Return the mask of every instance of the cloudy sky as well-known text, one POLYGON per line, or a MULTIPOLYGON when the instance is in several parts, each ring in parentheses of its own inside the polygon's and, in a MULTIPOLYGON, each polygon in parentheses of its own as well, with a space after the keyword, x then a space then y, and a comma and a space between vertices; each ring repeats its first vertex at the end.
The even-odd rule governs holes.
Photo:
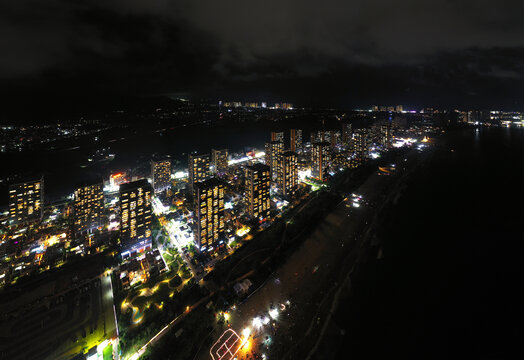
POLYGON ((18 0, 0 4, 0 93, 4 96, 70 95, 107 97, 129 95, 186 94, 214 99, 267 100, 287 100, 306 105, 366 106, 372 104, 438 105, 451 107, 461 105, 524 109, 524 2, 520 0, 358 0, 336 1, 291 0, 285 1, 217 0, 18 0))

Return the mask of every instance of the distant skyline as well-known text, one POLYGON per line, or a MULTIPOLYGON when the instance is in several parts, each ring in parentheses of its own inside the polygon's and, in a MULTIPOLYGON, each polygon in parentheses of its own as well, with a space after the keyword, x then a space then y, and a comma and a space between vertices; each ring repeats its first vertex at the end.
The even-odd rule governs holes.
POLYGON ((286 101, 302 106, 352 108, 368 107, 374 104, 402 104, 411 107, 435 106, 449 108, 524 110, 524 28, 522 1, 511 0, 495 2, 484 0, 443 1, 433 0, 426 1, 406 0, 401 2, 352 0, 346 2, 305 0, 252 2, 238 1, 221 2, 209 1, 93 1, 82 3, 60 0, 28 1, 8 2, 0 6, 0 44, 4 50, 0 62, 0 94, 12 108, 30 106, 35 99, 42 112, 70 100, 80 108, 133 96, 154 96, 185 93, 196 99, 223 100, 286 101))

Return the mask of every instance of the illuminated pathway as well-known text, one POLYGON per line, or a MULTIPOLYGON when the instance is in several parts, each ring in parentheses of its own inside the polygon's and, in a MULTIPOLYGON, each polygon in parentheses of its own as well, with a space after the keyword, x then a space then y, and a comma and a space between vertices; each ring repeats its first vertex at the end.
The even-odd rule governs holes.
MULTIPOLYGON (((132 323, 135 325, 143 321, 144 317, 144 310, 151 305, 155 305, 158 309, 162 309, 163 304, 153 303, 147 303, 142 310, 138 308, 138 307, 132 304, 139 298, 142 297, 149 297, 153 296, 156 291, 158 291, 159 287, 164 283, 172 290, 176 290, 178 291, 185 286, 189 279, 184 280, 180 285, 176 287, 171 287, 168 282, 178 275, 176 273, 172 278, 163 280, 159 282, 151 288, 145 288, 141 289, 139 294, 129 301, 127 298, 122 301, 121 308, 123 314, 128 308, 132 308, 132 323)), ((171 297, 173 293, 172 291, 171 297)))
POLYGON ((125 360, 139 360, 140 356, 144 354, 148 347, 152 345, 157 341, 175 325, 192 311, 197 308, 202 304, 208 301, 215 293, 211 293, 194 304, 188 307, 186 311, 176 317, 168 324, 163 328, 136 352, 125 360))

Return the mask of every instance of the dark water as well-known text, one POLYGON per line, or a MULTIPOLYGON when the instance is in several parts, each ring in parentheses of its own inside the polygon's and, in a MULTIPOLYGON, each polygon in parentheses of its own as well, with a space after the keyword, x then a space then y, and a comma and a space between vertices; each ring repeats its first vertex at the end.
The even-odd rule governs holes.
POLYGON ((364 359, 388 358, 431 359, 465 358, 470 359, 511 359, 522 358, 522 306, 522 247, 524 216, 523 205, 524 133, 522 129, 471 129, 455 132, 449 135, 426 169, 417 173, 396 206, 388 213, 379 234, 384 244, 385 259, 368 262, 354 281, 354 296, 345 300, 335 317, 338 327, 345 330, 344 337, 333 331, 323 345, 323 351, 336 349, 333 358, 364 359))

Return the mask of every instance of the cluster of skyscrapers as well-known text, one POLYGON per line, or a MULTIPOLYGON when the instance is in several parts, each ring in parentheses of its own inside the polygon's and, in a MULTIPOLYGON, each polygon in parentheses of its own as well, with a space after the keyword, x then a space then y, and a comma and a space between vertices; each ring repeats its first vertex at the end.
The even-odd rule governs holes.
MULTIPOLYGON (((253 163, 244 168, 245 191, 248 214, 254 219, 263 222, 271 216, 271 192, 289 201, 294 198, 299 188, 298 170, 305 165, 311 169, 311 177, 319 181, 326 181, 330 166, 351 167, 368 159, 371 144, 377 142, 388 148, 391 144, 391 128, 388 124, 353 131, 351 124, 343 123, 341 131, 329 130, 311 132, 311 141, 306 152, 302 129, 291 129, 289 133, 289 149, 285 147, 285 133, 281 131, 271 131, 270 140, 265 145, 265 164, 253 163)), ((221 179, 228 171, 228 149, 212 149, 210 154, 189 154, 188 159, 188 192, 192 195, 195 212, 195 243, 202 252, 219 248, 224 243, 225 227, 225 184, 221 179)), ((151 182, 145 179, 123 183, 119 185, 120 237, 124 257, 150 248, 152 243, 152 197, 171 187, 171 161, 167 159, 151 161, 151 182)), ((42 219, 43 209, 44 181, 40 178, 11 185, 9 189, 9 218, 12 225, 25 224, 42 219)), ((104 224, 104 189, 102 181, 78 187, 74 192, 74 234, 81 234, 102 228, 104 224)))

